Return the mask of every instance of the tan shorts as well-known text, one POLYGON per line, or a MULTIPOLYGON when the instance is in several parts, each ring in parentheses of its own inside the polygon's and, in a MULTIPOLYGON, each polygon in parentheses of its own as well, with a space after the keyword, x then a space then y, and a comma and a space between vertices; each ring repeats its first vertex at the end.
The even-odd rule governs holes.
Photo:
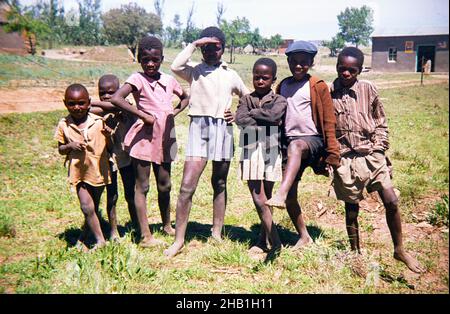
POLYGON ((333 179, 332 183, 337 199, 350 203, 356 204, 357 203, 364 199, 363 192, 365 187, 369 193, 385 189, 392 188, 392 182, 384 153, 375 152, 371 154, 363 156, 359 155, 346 156, 341 158, 341 166, 334 171, 333 179))

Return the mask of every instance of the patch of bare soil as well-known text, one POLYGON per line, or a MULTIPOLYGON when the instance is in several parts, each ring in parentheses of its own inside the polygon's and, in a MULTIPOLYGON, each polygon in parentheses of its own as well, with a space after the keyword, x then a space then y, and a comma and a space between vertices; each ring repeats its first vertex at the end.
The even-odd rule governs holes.
MULTIPOLYGON (((412 218, 407 221, 402 213, 402 229, 404 245, 411 248, 409 253, 418 259, 428 270, 422 274, 417 274, 404 267, 400 276, 409 285, 414 288, 414 292, 426 293, 430 289, 438 293, 449 293, 449 288, 444 277, 448 278, 449 256, 448 227, 438 227, 430 224, 425 220, 433 205, 440 200, 440 194, 436 193, 417 200, 416 205, 412 211, 412 218)), ((379 256, 390 265, 397 263, 392 257, 393 251, 393 246, 388 226, 386 222, 384 207, 377 193, 366 194, 366 199, 360 203, 360 214, 359 223, 360 227, 361 247, 364 251, 368 244, 377 244, 376 248, 365 253, 372 256, 379 256)), ((331 207, 327 209, 327 205, 317 201, 317 208, 311 213, 306 213, 310 218, 314 216, 320 226, 341 230, 346 233, 345 228, 345 218, 343 214, 335 212, 331 207)), ((399 275, 391 274, 387 275, 395 278, 399 275)))
MULTIPOLYGON (((36 87, 24 88, 18 87, 20 88, 0 88, 0 114, 11 113, 18 113, 42 111, 50 111, 64 109, 65 107, 63 102, 65 87, 36 87)), ((95 95, 96 91, 94 87, 87 87, 90 94, 95 95)))

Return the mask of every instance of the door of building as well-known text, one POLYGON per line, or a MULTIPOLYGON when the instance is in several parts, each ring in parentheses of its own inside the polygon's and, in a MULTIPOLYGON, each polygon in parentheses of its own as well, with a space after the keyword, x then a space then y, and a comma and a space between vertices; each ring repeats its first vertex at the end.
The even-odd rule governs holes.
POLYGON ((426 64, 427 60, 431 60, 431 72, 434 72, 435 64, 435 46, 433 45, 420 45, 422 46, 418 46, 417 50, 416 71, 417 72, 421 72, 422 70, 422 57, 424 61, 426 64))

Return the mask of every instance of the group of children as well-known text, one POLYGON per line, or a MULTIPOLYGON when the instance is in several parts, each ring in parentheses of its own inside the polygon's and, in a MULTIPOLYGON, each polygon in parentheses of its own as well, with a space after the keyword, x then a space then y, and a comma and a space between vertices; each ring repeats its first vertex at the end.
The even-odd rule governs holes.
POLYGON ((70 85, 66 90, 64 102, 69 112, 68 116, 59 122, 56 134, 60 154, 66 155, 69 162, 69 181, 76 188, 85 221, 82 238, 89 229, 94 233, 97 248, 106 242, 99 224, 98 206, 102 190, 107 186, 107 211, 111 226, 111 239, 118 237, 115 207, 117 199, 117 168, 121 175, 132 223, 139 228, 141 237, 140 246, 147 247, 165 244, 153 236, 148 225, 146 198, 149 188, 150 169, 153 168, 158 190, 158 200, 164 232, 175 237, 175 242, 164 251, 164 256, 173 257, 183 249, 192 199, 199 181, 208 161, 212 161, 213 214, 212 239, 221 241, 227 198, 227 177, 234 152, 233 123, 239 126, 242 151, 239 170, 241 179, 246 181, 262 224, 258 243, 251 250, 277 253, 283 247, 272 217, 272 207, 285 207, 299 235, 299 239, 294 248, 299 248, 311 242, 298 200, 298 184, 305 169, 310 165, 316 174, 331 175, 337 198, 345 202, 346 223, 351 249, 360 252, 358 220, 359 203, 363 198, 363 190, 378 191, 386 210, 386 217, 394 245, 394 257, 407 265, 412 271, 422 272, 421 266, 403 247, 398 199, 394 191, 386 162, 385 151, 389 148, 388 131, 383 107, 373 83, 356 79, 362 70, 364 56, 358 48, 347 47, 339 54, 336 68, 338 77, 330 87, 322 80, 307 73, 312 66, 318 49, 310 42, 296 41, 286 49, 287 60, 292 76, 282 80, 274 92, 272 88, 277 78, 277 64, 270 58, 258 58, 253 67, 253 93, 249 91, 237 73, 221 60, 225 47, 225 35, 218 27, 208 27, 203 30, 198 39, 186 46, 173 61, 171 67, 172 72, 190 84, 189 96, 173 76, 158 71, 164 59, 162 42, 149 35, 139 42, 138 59, 143 71, 132 74, 120 88, 117 76, 105 75, 98 82, 100 101, 91 103, 87 89, 79 84, 70 85), (175 230, 170 225, 171 162, 176 158, 177 149, 174 122, 176 116, 189 105, 190 120, 182 180, 177 202, 175 230), (198 47, 204 59, 199 63, 193 63, 189 60, 198 47), (230 111, 233 94, 241 97, 235 114, 230 111), (280 189, 272 196, 273 184, 281 180, 280 189), (174 95, 179 97, 180 103, 174 108, 171 101, 174 95), (132 105, 125 99, 129 94, 133 95, 136 105, 132 105))

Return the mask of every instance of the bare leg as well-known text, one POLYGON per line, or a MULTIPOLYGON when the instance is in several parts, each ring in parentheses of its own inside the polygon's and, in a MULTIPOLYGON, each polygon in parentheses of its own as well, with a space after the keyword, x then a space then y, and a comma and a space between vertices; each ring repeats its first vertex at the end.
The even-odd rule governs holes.
POLYGON ((269 206, 264 203, 267 201, 266 190, 272 190, 274 183, 272 182, 264 181, 248 180, 248 186, 252 196, 258 214, 261 220, 264 233, 268 235, 270 240, 272 244, 272 250, 279 250, 281 247, 281 242, 275 225, 272 218, 272 213, 269 206))
POLYGON ((199 179, 207 163, 207 160, 203 158, 198 158, 194 159, 188 157, 185 161, 184 165, 182 182, 181 184, 179 196, 177 202, 176 212, 175 241, 169 248, 164 251, 164 255, 171 257, 175 256, 183 247, 189 215, 192 204, 192 198, 197 187, 199 179))
POLYGON ((98 207, 99 200, 104 187, 93 187, 83 182, 82 182, 77 185, 77 194, 80 202, 80 206, 82 211, 85 218, 85 223, 93 233, 96 240, 96 247, 104 245, 105 241, 96 212, 96 207, 98 207))
POLYGON ((163 227, 163 231, 169 235, 175 235, 175 230, 171 227, 170 212, 170 202, 171 180, 170 176, 171 170, 171 163, 164 163, 160 165, 152 163, 153 167, 153 171, 156 179, 157 184, 158 196, 158 203, 160 211, 163 227))
POLYGON ((111 231, 110 232, 110 239, 113 240, 118 238, 117 219, 116 210, 116 206, 118 198, 117 172, 112 170, 111 175, 112 183, 106 186, 107 194, 107 210, 108 220, 110 224, 111 231))
POLYGON ((128 209, 130 216, 130 218, 134 228, 137 228, 138 222, 135 204, 134 198, 135 196, 135 187, 136 181, 134 172, 133 167, 130 165, 119 169, 124 189, 124 194, 126 201, 128 205, 128 209))
POLYGON ((133 166, 135 170, 136 179, 135 194, 135 203, 138 221, 140 229, 142 239, 139 245, 142 247, 150 247, 163 244, 163 242, 154 238, 154 237, 150 230, 148 221, 147 212, 147 207, 146 203, 147 199, 147 195, 149 188, 150 162, 145 161, 132 158, 133 166))
POLYGON ((300 237, 293 249, 298 249, 308 244, 313 242, 313 241, 308 232, 301 212, 301 208, 297 197, 298 181, 294 181, 294 182, 287 196, 286 203, 286 207, 289 215, 300 237))
POLYGON ((357 220, 359 212, 359 204, 354 204, 345 202, 345 212, 346 228, 352 252, 356 250, 359 253, 361 253, 360 249, 359 232, 359 225, 357 220))
POLYGON ((300 169, 302 160, 308 158, 309 154, 309 148, 307 144, 303 140, 299 139, 291 142, 288 147, 288 158, 282 181, 279 189, 273 197, 269 199, 266 203, 267 205, 282 208, 286 208, 286 199, 289 192, 293 184, 300 169))
POLYGON ((227 177, 230 165, 230 161, 212 161, 212 170, 211 183, 214 191, 213 198, 213 217, 212 238, 221 241, 221 234, 224 222, 225 213, 227 200, 227 190, 226 186, 227 182, 227 177))
POLYGON ((410 255, 404 250, 402 236, 402 227, 401 222, 400 211, 398 208, 398 199, 395 193, 393 188, 389 188, 378 192, 380 196, 386 209, 386 219, 391 235, 392 240, 394 245, 394 258, 402 262, 412 271, 418 273, 424 272, 424 270, 421 266, 417 260, 410 255))

